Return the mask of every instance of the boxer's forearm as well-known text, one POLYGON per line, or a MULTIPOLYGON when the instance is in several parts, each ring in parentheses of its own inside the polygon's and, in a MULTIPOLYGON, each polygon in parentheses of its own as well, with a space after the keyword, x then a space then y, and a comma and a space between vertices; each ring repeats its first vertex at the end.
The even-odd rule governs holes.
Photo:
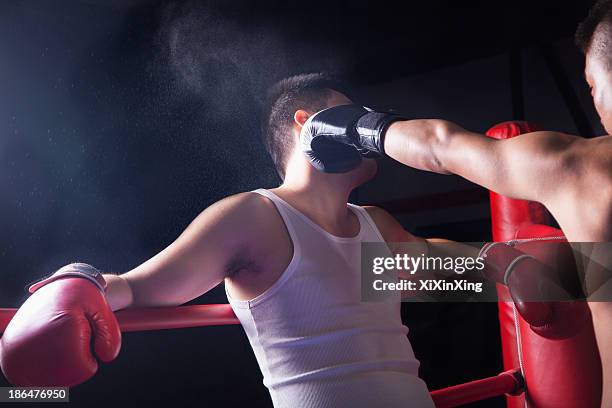
POLYGON ((133 292, 127 280, 120 275, 105 274, 104 277, 107 283, 105 294, 108 303, 113 311, 127 308, 131 306, 133 302, 133 292))
POLYGON ((480 250, 480 247, 466 243, 453 241, 440 238, 431 238, 427 239, 428 247, 428 256, 437 257, 451 257, 456 258, 460 257, 469 258, 477 258, 480 250))

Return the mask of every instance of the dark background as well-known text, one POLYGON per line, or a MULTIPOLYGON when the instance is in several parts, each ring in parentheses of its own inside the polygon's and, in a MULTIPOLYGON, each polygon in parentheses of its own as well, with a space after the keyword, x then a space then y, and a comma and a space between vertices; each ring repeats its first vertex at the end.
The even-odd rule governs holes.
MULTIPOLYGON (((26 298, 25 285, 69 262, 82 259, 106 271, 126 272, 168 245, 202 209, 218 199, 237 192, 276 185, 280 182, 259 140, 258 107, 267 86, 286 75, 321 70, 338 72, 354 86, 359 102, 376 107, 393 108, 413 117, 444 117, 480 132, 498 121, 527 118, 552 129, 588 136, 602 132, 581 76, 583 60, 570 40, 577 24, 587 12, 590 1, 531 1, 325 2, 201 1, 5 1, 0 4, 0 295, 1 307, 16 307, 26 298)), ((143 400, 191 402, 217 406, 270 406, 270 400, 242 328, 235 326, 125 334, 122 353, 116 362, 102 367, 96 378, 72 390, 71 400, 88 404, 143 400)), ((502 370, 496 304, 413 304, 402 307, 424 380, 434 389, 496 374, 502 370)), ((491 239, 486 192, 456 177, 429 175, 383 161, 378 178, 354 193, 355 203, 379 204, 393 212, 412 233, 468 241, 491 239)), ((227 302, 221 287, 196 300, 200 303, 227 302)), ((474 406, 503 406, 501 399, 474 406)))

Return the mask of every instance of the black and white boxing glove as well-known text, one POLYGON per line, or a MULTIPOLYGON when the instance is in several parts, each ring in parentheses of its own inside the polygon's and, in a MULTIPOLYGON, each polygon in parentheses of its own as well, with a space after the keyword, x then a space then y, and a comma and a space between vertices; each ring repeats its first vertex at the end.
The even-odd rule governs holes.
POLYGON ((376 158, 384 155, 384 134, 391 123, 406 119, 396 114, 375 112, 362 106, 356 105, 341 105, 323 110, 310 117, 305 123, 301 132, 301 146, 304 153, 316 169, 328 173, 344 173, 356 168, 360 163, 363 157, 370 158, 376 158))

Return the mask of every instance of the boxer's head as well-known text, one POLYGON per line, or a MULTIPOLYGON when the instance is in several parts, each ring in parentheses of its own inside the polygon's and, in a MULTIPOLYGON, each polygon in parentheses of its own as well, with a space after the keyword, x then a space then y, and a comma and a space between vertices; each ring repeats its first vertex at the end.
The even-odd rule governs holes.
MULTIPOLYGON (((280 176, 284 181, 286 171, 290 161, 297 161, 304 163, 303 169, 314 170, 300 150, 299 145, 300 129, 309 116, 319 111, 330 107, 352 103, 345 86, 341 83, 328 75, 320 73, 298 75, 287 78, 279 82, 270 89, 263 111, 262 126, 262 134, 263 142, 273 161, 280 176)), ((364 159, 359 167, 350 172, 334 176, 352 178, 357 185, 372 177, 376 171, 376 164, 374 160, 364 159)))
POLYGON ((576 42, 586 55, 585 70, 585 77, 590 87, 595 106, 605 130, 612 135, 612 0, 598 0, 591 9, 587 17, 579 26, 576 33, 576 42))

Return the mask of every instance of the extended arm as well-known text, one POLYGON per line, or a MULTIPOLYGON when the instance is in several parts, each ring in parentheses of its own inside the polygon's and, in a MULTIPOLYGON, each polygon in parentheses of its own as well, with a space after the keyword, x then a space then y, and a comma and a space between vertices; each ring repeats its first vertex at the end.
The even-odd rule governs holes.
MULTIPOLYGON (((441 238, 424 238, 416 236, 405 230, 401 224, 390 214, 386 211, 380 208, 374 207, 366 207, 366 209, 371 216, 388 246, 393 253, 400 252, 412 257, 426 256, 427 257, 464 257, 477 258, 480 248, 465 243, 457 242, 441 238)), ((438 274, 453 277, 454 271, 436 271, 438 274)), ((419 276, 422 271, 416 271, 419 276)))
POLYGON ((179 305, 206 292, 218 284, 228 273, 228 266, 249 238, 249 221, 253 211, 249 194, 242 194, 225 199, 213 205, 200 214, 177 240, 157 255, 128 273, 118 276, 106 275, 106 291, 97 270, 90 265, 77 263, 68 265, 50 277, 31 287, 33 293, 19 309, 0 338, 0 367, 11 384, 29 386, 73 386, 85 381, 95 374, 98 368, 98 361, 109 362, 116 358, 121 348, 121 334, 113 310, 134 306, 162 306, 179 305))
MULTIPOLYGON (((573 298, 574 288, 571 283, 560 277, 565 273, 573 274, 573 263, 565 256, 561 256, 563 247, 551 247, 551 242, 533 242, 509 246, 502 243, 491 244, 481 248, 462 243, 439 239, 430 239, 424 240, 404 231, 401 225, 389 214, 382 209, 368 208, 386 242, 408 242, 412 244, 400 247, 395 251, 390 247, 393 253, 405 254, 411 257, 448 257, 455 258, 462 257, 475 259, 480 256, 484 261, 483 268, 466 268, 463 272, 456 270, 437 269, 428 271, 416 271, 415 275, 408 276, 399 274, 401 278, 415 281, 424 278, 428 279, 455 278, 479 281, 488 280, 507 285, 510 295, 523 319, 530 324, 532 329, 544 337, 553 338, 564 338, 575 334, 585 320, 584 305, 579 302, 564 302, 573 298), (545 263, 540 262, 541 258, 545 263)), ((417 292, 404 291, 403 296, 414 296, 417 292)))
POLYGON ((394 122, 387 130, 384 143, 386 154, 402 163, 415 168, 445 174, 456 174, 498 193, 503 195, 545 203, 571 177, 576 174, 576 168, 580 163, 575 158, 581 139, 573 136, 552 132, 534 132, 506 140, 491 139, 481 134, 468 131, 451 122, 440 120, 411 120, 394 122))
POLYGON ((584 169, 584 164, 580 157, 584 157, 585 139, 555 132, 535 132, 504 140, 495 140, 480 134, 468 131, 451 122, 436 119, 406 120, 396 115, 372 112, 356 105, 345 105, 327 108, 308 119, 301 132, 301 146, 306 156, 317 169, 331 173, 346 172, 358 166, 363 157, 379 157, 385 154, 410 167, 445 174, 456 174, 498 193, 516 198, 546 203, 560 192, 570 187, 584 169))
POLYGON ((248 194, 240 194, 217 202, 202 212, 172 244, 150 259, 127 273, 120 275, 104 275, 108 283, 106 296, 113 310, 131 307, 164 306, 180 305, 205 293, 220 283, 227 274, 228 265, 248 238, 248 226, 252 224, 249 207, 252 200, 248 194))

